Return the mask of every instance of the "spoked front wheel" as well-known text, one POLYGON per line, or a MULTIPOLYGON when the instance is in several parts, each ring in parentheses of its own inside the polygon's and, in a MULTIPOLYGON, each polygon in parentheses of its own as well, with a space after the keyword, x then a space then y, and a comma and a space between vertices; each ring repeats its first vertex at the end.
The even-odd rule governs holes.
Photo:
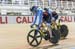
POLYGON ((40 31, 39 31, 35 29, 34 29, 30 31, 27 36, 27 40, 29 44, 30 45, 34 47, 38 46, 41 42, 42 41, 42 37, 40 31))

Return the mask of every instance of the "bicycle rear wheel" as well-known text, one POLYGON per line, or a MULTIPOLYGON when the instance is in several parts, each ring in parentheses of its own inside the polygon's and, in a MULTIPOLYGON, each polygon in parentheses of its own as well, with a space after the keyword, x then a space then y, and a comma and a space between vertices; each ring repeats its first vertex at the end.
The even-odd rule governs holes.
POLYGON ((58 30, 54 29, 52 29, 52 35, 53 37, 48 40, 53 44, 57 44, 59 42, 60 38, 60 34, 58 30))
POLYGON ((67 37, 69 31, 67 26, 65 25, 61 25, 60 30, 61 34, 61 38, 64 39, 67 37))

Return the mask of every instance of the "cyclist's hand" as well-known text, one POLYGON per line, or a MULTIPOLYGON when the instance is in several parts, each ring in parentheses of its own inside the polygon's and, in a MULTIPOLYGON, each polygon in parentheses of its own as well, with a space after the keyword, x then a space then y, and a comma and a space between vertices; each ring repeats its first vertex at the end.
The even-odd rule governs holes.
POLYGON ((32 28, 33 28, 33 25, 29 26, 32 28))

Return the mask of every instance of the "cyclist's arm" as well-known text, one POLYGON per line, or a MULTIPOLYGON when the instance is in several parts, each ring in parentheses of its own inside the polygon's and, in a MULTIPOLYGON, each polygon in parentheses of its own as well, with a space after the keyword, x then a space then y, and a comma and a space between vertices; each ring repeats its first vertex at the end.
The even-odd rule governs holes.
POLYGON ((38 18, 36 19, 40 19, 37 21, 39 21, 38 25, 40 25, 42 21, 43 11, 42 10, 38 10, 37 12, 37 16, 38 18))
POLYGON ((36 21, 37 17, 36 14, 35 14, 33 18, 32 26, 33 25, 37 22, 36 21))

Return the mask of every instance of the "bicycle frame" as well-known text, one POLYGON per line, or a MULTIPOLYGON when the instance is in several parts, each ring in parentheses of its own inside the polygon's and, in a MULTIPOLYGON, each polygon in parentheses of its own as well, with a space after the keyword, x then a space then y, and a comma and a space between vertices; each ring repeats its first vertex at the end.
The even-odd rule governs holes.
MULTIPOLYGON (((43 31, 44 30, 39 29, 39 31, 44 38, 45 36, 45 35, 43 31)), ((57 25, 60 30, 60 19, 57 24, 57 25)), ((52 29, 55 29, 55 25, 53 23, 51 26, 52 29)), ((36 24, 35 26, 34 24, 33 29, 37 30, 36 24)), ((46 26, 44 23, 43 27, 45 28, 46 26)))
POLYGON ((39 30, 42 36, 45 37, 45 35, 42 30, 39 30))
POLYGON ((61 25, 60 22, 62 20, 59 19, 57 24, 58 28, 59 30, 61 25))
POLYGON ((41 29, 38 30, 38 29, 37 28, 35 24, 33 27, 34 30, 37 30, 40 32, 43 37, 45 37, 45 35, 41 29))
POLYGON ((52 29, 55 28, 56 25, 58 28, 59 30, 61 25, 60 22, 60 18, 57 23, 55 24, 57 25, 52 24, 51 27, 52 29))

